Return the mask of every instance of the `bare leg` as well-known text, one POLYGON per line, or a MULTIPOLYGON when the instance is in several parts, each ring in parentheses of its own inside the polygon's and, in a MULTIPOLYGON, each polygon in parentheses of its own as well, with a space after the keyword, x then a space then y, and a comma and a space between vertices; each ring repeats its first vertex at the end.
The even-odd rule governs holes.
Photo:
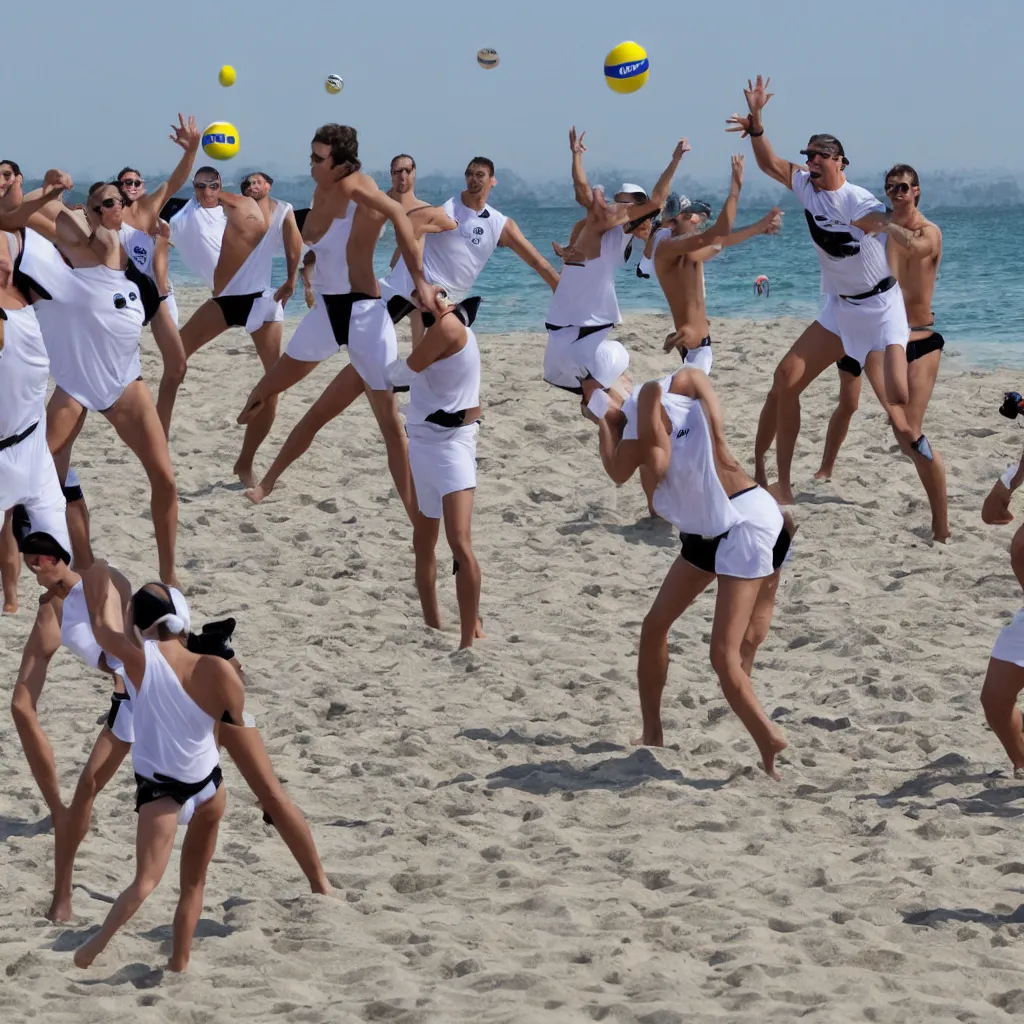
POLYGON ((762 580, 755 605, 741 644, 741 662, 743 671, 748 677, 752 676, 754 661, 757 651, 766 638, 772 621, 781 571, 780 567, 773 575, 762 580))
POLYGON ((80 968, 88 968, 94 960, 106 947, 113 936, 138 910, 160 881, 170 859, 176 833, 179 806, 171 798, 164 798, 144 805, 139 811, 136 844, 136 875, 131 885, 122 892, 111 908, 99 932, 79 948, 74 955, 74 964, 80 968))
POLYGON ((220 823, 226 804, 226 790, 222 784, 213 798, 199 807, 189 823, 181 849, 179 899, 173 922, 172 954, 168 966, 171 971, 184 972, 188 966, 195 929, 201 915, 207 870, 215 851, 220 823))
POLYGON ((904 406, 892 406, 884 398, 884 387, 880 352, 869 355, 865 371, 882 407, 889 417, 894 434, 901 450, 912 461, 928 497, 932 516, 932 530, 934 539, 944 544, 949 537, 948 508, 945 467, 940 454, 929 445, 932 457, 928 457, 912 447, 922 436, 923 419, 938 371, 940 352, 934 352, 911 363, 908 376, 911 389, 911 402, 904 406))
POLYGON ((440 521, 418 513, 414 523, 413 541, 415 560, 415 579, 425 623, 429 627, 441 630, 442 626, 436 591, 436 546, 439 534, 440 521))
POLYGON ((309 881, 312 891, 318 893, 330 892, 330 885, 325 874, 309 827, 302 813, 290 798, 276 776, 258 729, 221 725, 220 740, 263 809, 272 819, 275 827, 309 881))
POLYGON ((460 649, 472 646, 473 640, 483 635, 479 614, 479 607, 481 587, 481 571, 471 546, 471 526, 475 489, 467 489, 445 495, 442 500, 444 526, 447 540, 457 564, 456 581, 456 591, 460 614, 461 632, 460 649))
POLYGON ((15 614, 18 609, 18 585, 21 568, 21 559, 13 533, 13 518, 11 510, 5 510, 3 526, 0 536, 0 577, 2 577, 3 595, 3 614, 15 614))
POLYGON ((901 345, 887 345, 884 356, 885 394, 889 403, 894 406, 906 406, 909 401, 908 366, 905 348, 901 345))
POLYGON ((755 694, 749 676, 742 667, 741 645, 752 619, 763 581, 719 576, 715 613, 711 638, 711 664, 719 678, 724 695, 753 738, 760 752, 765 773, 774 780, 779 778, 774 763, 776 755, 787 747, 787 743, 782 733, 767 716, 755 694))
POLYGON ((861 377, 840 368, 839 373, 840 390, 838 403, 829 421, 821 466, 814 478, 826 480, 831 478, 842 443, 845 441, 852 418, 858 409, 862 385, 861 377))
POLYGON ((108 727, 104 726, 84 767, 70 806, 55 824, 54 887, 52 902, 46 916, 53 921, 67 921, 71 916, 73 873, 74 863, 78 848, 88 834, 95 797, 111 780, 130 750, 131 745, 118 739, 108 727))
POLYGON ((284 392, 306 377, 319 363, 315 361, 298 361, 284 352, 270 369, 266 371, 248 397, 244 408, 237 418, 239 424, 248 425, 264 408, 267 400, 284 392))
POLYGON ((178 518, 178 496, 166 438, 149 391, 141 380, 131 383, 121 397, 105 414, 124 443, 135 453, 146 472, 151 485, 151 511, 158 553, 160 580, 168 585, 178 586, 175 568, 175 553, 178 518))
MULTIPOLYGON (((53 457, 58 476, 63 486, 66 481, 70 465, 73 445, 85 423, 87 411, 58 386, 54 391, 47 406, 47 443, 53 457)), ((88 570, 93 561, 90 538, 88 509, 83 499, 68 502, 66 516, 75 568, 80 571, 88 570)))
POLYGON ((1010 662, 990 658, 981 694, 981 701, 987 722, 1002 744, 1012 763, 1015 773, 1024 767, 1024 741, 1022 716, 1017 704, 1017 697, 1024 684, 1024 669, 1010 662))
POLYGON ((178 390, 185 377, 187 364, 183 342, 170 311, 165 303, 161 303, 150 324, 151 331, 162 357, 163 367, 156 406, 158 415, 166 437, 169 437, 171 418, 178 390))
MULTIPOLYGON (((64 813, 59 780, 52 747, 38 720, 37 705, 45 677, 27 682, 20 678, 15 685, 11 700, 11 714, 23 749, 31 771, 54 822, 64 813)), ((39 615, 53 615, 52 623, 58 632, 58 646, 60 627, 52 608, 43 607, 39 615)))
POLYGON ((308 449, 314 437, 326 424, 339 415, 364 392, 364 383, 350 363, 340 372, 292 430, 262 481, 256 486, 246 491, 246 496, 257 504, 271 493, 283 472, 308 449))
MULTIPOLYGON (((256 483, 253 471, 253 460, 260 445, 270 432, 276 415, 277 398, 269 395, 260 408, 247 422, 241 451, 233 470, 246 488, 253 487, 256 483)), ((251 335, 266 375, 279 360, 283 325, 280 321, 265 324, 251 335)))
POLYGON ((815 321, 800 336, 776 369, 772 391, 775 395, 777 422, 776 455, 779 481, 773 491, 780 504, 791 504, 794 499, 792 489, 791 468, 800 426, 800 394, 831 363, 835 363, 843 354, 842 345, 838 336, 828 331, 815 321))
POLYGON ((366 394, 379 426, 386 448, 389 470, 410 521, 414 525, 418 512, 408 454, 408 441, 398 409, 397 397, 390 391, 376 391, 366 387, 366 394))
POLYGON ((643 727, 642 736, 638 742, 651 746, 662 746, 664 741, 660 711, 662 694, 667 678, 669 660, 668 651, 668 635, 673 624, 714 579, 716 575, 700 570, 679 556, 670 569, 655 600, 642 625, 638 660, 638 686, 643 727))

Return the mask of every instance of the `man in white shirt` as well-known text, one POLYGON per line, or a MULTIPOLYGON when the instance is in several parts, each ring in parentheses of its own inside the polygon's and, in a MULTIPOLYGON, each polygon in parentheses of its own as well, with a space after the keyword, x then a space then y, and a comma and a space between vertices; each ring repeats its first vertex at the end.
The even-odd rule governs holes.
POLYGON ((883 234, 887 231, 916 236, 892 222, 882 203, 867 190, 846 181, 845 170, 849 163, 840 140, 829 134, 814 134, 802 153, 807 159, 803 167, 777 156, 765 137, 761 112, 773 94, 766 91, 770 81, 758 76, 745 92, 750 115, 730 117, 728 130, 750 135, 757 164, 770 177, 792 190, 801 202, 821 268, 824 305, 817 319, 805 330, 776 368, 772 387, 759 420, 755 450, 755 479, 766 487, 765 454, 775 437, 778 480, 771 490, 783 505, 794 502, 790 470, 800 423, 800 393, 830 365, 847 356, 863 364, 871 351, 884 352, 885 390, 897 436, 914 448, 905 413, 908 397, 906 346, 911 332, 899 287, 889 268, 883 234))

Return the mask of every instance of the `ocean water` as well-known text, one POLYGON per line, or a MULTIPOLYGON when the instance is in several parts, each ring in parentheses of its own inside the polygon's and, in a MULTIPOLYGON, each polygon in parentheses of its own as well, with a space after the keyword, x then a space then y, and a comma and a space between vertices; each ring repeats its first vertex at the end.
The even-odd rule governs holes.
MULTIPOLYGON (((943 230, 944 253, 933 304, 937 328, 947 340, 948 347, 976 366, 1024 366, 1024 266, 1019 256, 1024 225, 1024 207, 1004 209, 929 209, 924 212, 943 230)), ((815 253, 799 210, 789 210, 780 235, 759 237, 724 251, 706 265, 707 307, 711 317, 770 319, 787 315, 812 321, 819 303, 819 271, 815 253), (756 297, 753 281, 760 274, 768 274, 771 284, 770 297, 756 297)), ((478 332, 541 331, 551 294, 546 285, 509 250, 498 248, 478 280, 478 290, 483 299, 475 327, 478 332)), ((551 249, 552 241, 567 241, 571 227, 580 216, 580 207, 546 208, 499 204, 494 204, 517 222, 526 236, 558 270, 560 266, 551 249)), ((655 278, 639 279, 632 268, 619 270, 618 295, 622 310, 667 312, 667 305, 655 278)), ((385 276, 395 244, 390 227, 375 252, 378 276, 385 276)), ((300 291, 285 309, 287 318, 302 317, 306 308, 300 291)), ((172 254, 172 281, 197 284, 172 254)), ((739 228, 758 219, 765 211, 759 208, 741 210, 735 223, 739 228)), ((275 267, 275 285, 284 279, 283 259, 275 267)))

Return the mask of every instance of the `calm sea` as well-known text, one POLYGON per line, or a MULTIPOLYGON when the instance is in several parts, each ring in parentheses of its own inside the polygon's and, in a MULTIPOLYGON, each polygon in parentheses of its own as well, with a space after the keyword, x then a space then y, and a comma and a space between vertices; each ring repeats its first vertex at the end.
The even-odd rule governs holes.
MULTIPOLYGON (((974 365, 1024 366, 1024 266, 1019 257, 1024 226, 1024 207, 1005 210, 928 209, 927 213, 943 230, 944 255, 934 300, 935 324, 953 348, 974 365)), ((724 251, 706 266, 707 308, 712 317, 770 319, 786 315, 812 320, 818 309, 819 275, 817 260, 800 212, 788 212, 780 235, 758 238, 724 251), (768 274, 771 284, 770 298, 757 298, 752 282, 759 274, 768 274)), ((479 279, 479 292, 484 298, 475 328, 484 333, 542 330, 551 290, 510 251, 498 248, 479 279)), ((499 209, 515 219, 527 237, 556 268, 560 267, 550 248, 553 240, 565 241, 580 212, 579 207, 551 208, 496 204, 499 209)), ((668 311, 656 279, 638 279, 633 268, 619 271, 618 296, 623 311, 668 311)), ((378 276, 385 276, 394 246, 394 236, 390 229, 376 249, 378 276)), ((306 310, 299 292, 286 309, 287 317, 300 317, 306 310)), ((172 255, 172 280, 196 284, 172 255)), ((759 218, 764 209, 745 209, 737 217, 738 228, 759 218)), ((284 263, 275 267, 275 284, 284 278, 284 263)))

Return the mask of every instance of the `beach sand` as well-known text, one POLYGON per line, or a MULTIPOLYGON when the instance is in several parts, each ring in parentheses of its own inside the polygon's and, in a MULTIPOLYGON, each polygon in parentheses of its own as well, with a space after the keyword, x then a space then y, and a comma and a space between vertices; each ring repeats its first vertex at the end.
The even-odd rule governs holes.
MULTIPOLYGON (((73 924, 47 923, 53 834, 8 714, 0 715, 0 967, 0 1020, 60 1022, 516 1022, 686 1024, 708 1021, 999 1021, 1024 1012, 1023 793, 977 702, 992 640, 1021 602, 1007 554, 1012 529, 983 526, 979 507, 997 474, 1020 454, 1021 432, 997 414, 1002 392, 1022 383, 1008 372, 978 372, 946 360, 925 427, 948 467, 953 542, 933 547, 924 492, 867 387, 832 483, 813 482, 838 381, 831 371, 807 391, 794 475, 800 531, 780 589, 775 623, 755 665, 755 687, 789 739, 777 785, 757 771, 756 749, 722 697, 707 658, 714 587, 685 616, 672 635, 663 751, 631 747, 639 728, 634 669, 641 621, 679 549, 672 529, 649 519, 637 480, 617 490, 600 471, 594 427, 582 419, 574 399, 541 383, 542 335, 482 336, 484 410, 473 540, 482 566, 485 640, 459 653, 453 578, 443 537, 437 558, 445 632, 424 629, 413 585, 410 531, 364 401, 330 426, 261 507, 251 506, 230 474, 243 433, 234 420, 260 369, 249 339, 234 330, 195 357, 178 401, 171 444, 180 493, 179 572, 196 621, 236 615, 235 646, 253 681, 247 697, 279 774, 308 816, 336 894, 315 898, 229 761, 224 764, 229 800, 188 975, 163 974, 177 889, 176 854, 163 884, 87 973, 73 968, 70 955, 132 875, 135 820, 129 763, 100 797, 77 867, 73 924)), ((102 417, 91 415, 74 452, 92 514, 94 547, 138 585, 156 572, 145 475, 102 417)), ((733 450, 749 465, 756 422, 775 365, 802 325, 715 320, 715 381, 733 450)), ((61 651, 40 700, 40 719, 54 746, 67 800, 107 709, 109 686, 61 651)), ((630 317, 621 330, 639 382, 676 365, 660 352, 666 317, 630 317)), ((24 572, 19 615, 0 622, 0 679, 11 690, 39 590, 24 572)), ((257 460, 261 469, 344 358, 329 361, 281 400, 277 426, 257 460)), ((143 364, 152 387, 160 377, 157 350, 146 331, 143 364)))

